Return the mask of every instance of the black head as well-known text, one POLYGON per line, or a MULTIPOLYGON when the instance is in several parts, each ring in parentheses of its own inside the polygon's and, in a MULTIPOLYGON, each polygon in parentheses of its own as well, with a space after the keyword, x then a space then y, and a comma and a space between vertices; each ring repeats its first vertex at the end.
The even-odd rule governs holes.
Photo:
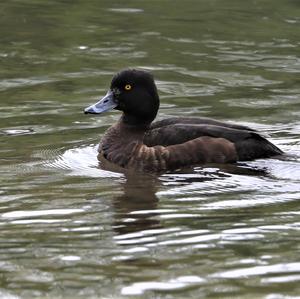
POLYGON ((113 77, 109 91, 105 97, 97 103, 85 109, 85 113, 101 113, 113 108, 124 112, 122 120, 131 125, 150 124, 156 116, 159 106, 159 98, 153 77, 149 72, 138 69, 126 69, 119 72, 113 77))

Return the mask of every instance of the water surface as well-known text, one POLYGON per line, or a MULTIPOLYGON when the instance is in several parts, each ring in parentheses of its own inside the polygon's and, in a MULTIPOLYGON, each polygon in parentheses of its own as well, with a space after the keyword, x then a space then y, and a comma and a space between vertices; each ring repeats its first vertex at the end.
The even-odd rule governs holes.
POLYGON ((14 0, 2 2, 0 12, 0 106, 0 154, 0 298, 132 298, 299 298, 300 265, 299 254, 300 144, 299 23, 300 7, 298 1, 225 1, 131 1, 127 2, 111 1, 14 0), (117 111, 98 117, 88 117, 81 110, 106 93, 112 74, 125 67, 140 67, 152 71, 156 79, 161 99, 159 119, 171 116, 205 116, 247 125, 267 135, 270 140, 285 151, 289 157, 282 159, 275 158, 231 165, 210 165, 159 176, 125 174, 102 169, 96 157, 98 141, 105 130, 120 117, 117 111))

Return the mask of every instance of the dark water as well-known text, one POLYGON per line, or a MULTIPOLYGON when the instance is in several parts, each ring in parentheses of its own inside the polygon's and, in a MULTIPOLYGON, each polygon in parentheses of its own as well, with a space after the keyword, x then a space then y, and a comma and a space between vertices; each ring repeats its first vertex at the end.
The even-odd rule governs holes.
POLYGON ((7 0, 0 3, 0 112, 0 160, 0 298, 123 298, 127 297, 162 298, 300 298, 300 252, 299 247, 300 209, 300 79, 300 2, 296 0, 282 1, 202 0, 174 1, 127 1, 7 0), (124 67, 142 67, 154 72, 162 102, 159 118, 182 115, 212 117, 248 125, 270 136, 270 140, 289 154, 286 160, 275 159, 261 160, 235 165, 211 165, 180 173, 167 174, 157 177, 123 174, 101 170, 96 157, 96 146, 101 135, 120 116, 116 111, 100 117, 88 117, 82 113, 83 108, 105 93, 113 73, 124 67))

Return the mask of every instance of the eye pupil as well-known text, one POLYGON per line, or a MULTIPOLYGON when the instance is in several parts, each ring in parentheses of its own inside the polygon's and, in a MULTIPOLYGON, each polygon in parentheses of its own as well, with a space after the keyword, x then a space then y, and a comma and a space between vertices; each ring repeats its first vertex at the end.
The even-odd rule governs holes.
POLYGON ((125 90, 129 91, 130 89, 131 91, 132 87, 130 84, 126 84, 125 86, 125 90))

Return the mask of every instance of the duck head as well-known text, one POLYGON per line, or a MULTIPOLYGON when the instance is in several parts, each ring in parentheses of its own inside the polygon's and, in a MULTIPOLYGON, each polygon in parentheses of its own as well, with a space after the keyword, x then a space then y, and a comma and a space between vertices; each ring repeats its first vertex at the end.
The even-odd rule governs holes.
POLYGON ((93 105, 87 107, 84 111, 85 114, 99 114, 114 109, 119 110, 123 112, 122 121, 130 125, 148 125, 155 119, 159 106, 159 98, 153 76, 147 71, 136 69, 125 69, 116 74, 112 79, 110 88, 105 96, 99 101, 93 105))

